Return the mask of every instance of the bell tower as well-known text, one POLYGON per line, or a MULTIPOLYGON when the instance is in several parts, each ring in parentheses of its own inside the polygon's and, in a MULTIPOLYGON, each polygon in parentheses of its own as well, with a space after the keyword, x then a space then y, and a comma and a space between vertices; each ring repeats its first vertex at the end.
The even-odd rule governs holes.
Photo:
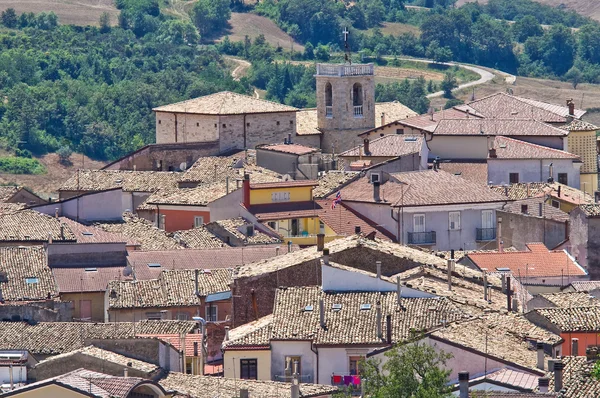
POLYGON ((374 64, 352 64, 348 44, 348 31, 345 27, 343 32, 346 51, 346 62, 342 64, 317 64, 316 83, 318 128, 322 130, 367 130, 375 127, 374 74, 374 64))

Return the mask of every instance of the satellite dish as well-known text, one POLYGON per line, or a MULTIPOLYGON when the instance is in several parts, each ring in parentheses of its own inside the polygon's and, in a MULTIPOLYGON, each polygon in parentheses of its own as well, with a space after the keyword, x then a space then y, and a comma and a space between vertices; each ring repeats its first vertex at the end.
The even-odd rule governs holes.
POLYGON ((182 162, 179 167, 181 169, 179 170, 185 171, 187 168, 187 162, 182 162))
POLYGON ((288 174, 286 174, 282 176, 282 180, 284 181, 288 181, 292 180, 291 176, 288 174))

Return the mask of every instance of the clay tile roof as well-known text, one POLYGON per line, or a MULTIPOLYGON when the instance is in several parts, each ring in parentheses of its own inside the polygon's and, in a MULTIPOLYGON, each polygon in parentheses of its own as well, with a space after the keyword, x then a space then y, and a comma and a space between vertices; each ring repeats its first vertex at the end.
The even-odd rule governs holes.
POLYGON ((584 306, 600 305, 600 300, 590 295, 586 292, 557 292, 553 293, 544 293, 538 294, 550 303, 557 307, 564 308, 584 306))
MULTIPOLYGON (((136 337, 143 337, 156 338, 166 342, 172 345, 177 351, 181 351, 181 340, 179 334, 145 334, 143 335, 139 335, 136 337)), ((199 334, 187 334, 184 339, 185 351, 186 356, 192 357, 197 355, 194 355, 194 343, 198 343, 197 344, 201 351, 201 346, 203 338, 203 335, 198 333, 199 334)))
POLYGON ((578 206, 583 212, 586 216, 591 217, 596 217, 600 216, 600 204, 582 204, 578 206))
MULTIPOLYGON (((380 196, 382 200, 378 203, 394 206, 425 206, 451 204, 500 202, 507 200, 503 196, 491 190, 485 185, 476 183, 441 170, 427 170, 423 171, 396 173, 390 174, 390 180, 382 184, 380 190, 380 196)), ((373 187, 367 175, 366 176, 341 189, 342 195, 342 200, 375 203, 373 196, 373 187)))
POLYGON ((93 346, 87 346, 76 350, 54 356, 39 362, 36 366, 52 364, 56 360, 74 357, 81 355, 100 359, 104 361, 138 370, 143 372, 152 373, 160 368, 156 365, 122 355, 93 346))
POLYGON ((532 310, 529 314, 533 313, 537 314, 536 318, 543 317, 545 318, 562 332, 596 332, 600 330, 600 306, 579 306, 581 307, 563 308, 558 307, 550 308, 539 308, 532 310))
POLYGON ((130 213, 124 213, 123 218, 123 222, 115 222, 95 223, 94 225, 105 231, 123 235, 133 241, 138 242, 141 246, 141 250, 166 250, 181 249, 185 248, 179 242, 164 231, 156 227, 150 221, 138 217, 130 213))
POLYGON ((92 267, 88 268, 53 268, 52 272, 60 293, 98 292, 104 292, 109 282, 115 280, 127 280, 131 279, 123 276, 123 267, 92 267))
POLYGON ((164 270, 157 279, 130 281, 110 281, 107 290, 112 291, 109 300, 109 309, 166 307, 196 305, 199 303, 199 297, 204 297, 210 294, 230 291, 231 269, 213 269, 199 272, 198 297, 195 290, 195 270, 164 270))
MULTIPOLYGON (((503 368, 496 371, 481 378, 483 379, 502 384, 517 387, 526 390, 532 390, 538 386, 538 381, 539 375, 507 368, 503 368)), ((535 398, 540 398, 536 394, 535 398)), ((514 396, 514 394, 509 396, 510 397, 514 396)))
POLYGON ((342 187, 348 184, 359 177, 359 172, 333 171, 329 171, 320 178, 318 180, 318 186, 313 189, 313 197, 317 199, 324 198, 333 193, 335 193, 342 187))
POLYGON ((84 347, 86 339, 109 339, 132 338, 139 334, 169 334, 190 333, 197 329, 197 323, 193 321, 166 321, 139 321, 135 323, 135 328, 132 322, 103 323, 73 322, 41 322, 33 325, 23 322, 0 322, 0 349, 25 349, 36 355, 54 355, 71 351, 84 347))
MULTIPOLYGON (((561 398, 587 398, 600 396, 600 381, 591 375, 596 361, 592 360, 587 360, 587 358, 582 356, 563 356, 561 359, 564 365, 563 374, 563 391, 560 395, 561 398)), ((549 378, 549 391, 554 391, 555 381, 555 372, 548 372, 545 376, 549 378)))
POLYGON ((425 331, 441 326, 443 322, 450 322, 463 318, 464 313, 447 300, 436 298, 403 298, 401 302, 402 310, 398 305, 397 294, 393 292, 323 292, 319 286, 281 288, 277 291, 273 315, 272 340, 312 340, 315 344, 336 345, 369 344, 385 344, 386 326, 382 327, 382 337, 378 337, 376 322, 376 305, 380 301, 382 318, 391 315, 393 342, 400 342, 409 338, 413 331, 425 331), (326 329, 320 326, 319 302, 322 298, 324 304, 326 329), (361 309, 361 304, 371 304, 371 309, 361 309), (333 304, 341 304, 342 308, 338 310, 333 308, 333 304), (306 310, 307 306, 312 306, 312 310, 306 310))
POLYGON ((297 112, 297 108, 277 103, 227 91, 225 91, 159 107, 152 109, 156 112, 166 112, 195 114, 216 115, 234 115, 264 113, 287 112, 297 112))
POLYGON ((416 116, 418 114, 403 104, 398 101, 394 101, 390 102, 383 102, 375 103, 375 123, 376 127, 382 127, 382 119, 381 117, 384 113, 385 122, 389 123, 393 121, 404 120, 410 117, 416 116))
POLYGON ((0 186, 0 202, 5 202, 11 199, 11 198, 21 189, 17 186, 7 185, 9 186, 0 186))
MULTIPOLYGON (((258 380, 250 380, 205 376, 198 376, 179 373, 169 373, 167 377, 158 382, 167 390, 174 390, 179 393, 174 397, 199 398, 226 398, 238 396, 240 389, 247 389, 250 397, 271 398, 286 398, 290 397, 291 383, 285 383, 272 381, 258 380)), ((299 383, 300 397, 315 397, 328 396, 338 392, 338 387, 326 385, 299 383)))
POLYGON ((536 326, 521 315, 509 313, 505 314, 491 313, 474 319, 450 324, 431 333, 432 338, 440 339, 472 349, 509 364, 513 364, 523 369, 540 371, 536 368, 537 360, 536 342, 541 342, 552 345, 556 345, 562 341, 561 337, 536 326))
POLYGON ((596 289, 600 288, 600 281, 573 281, 570 285, 575 291, 582 292, 589 292, 596 289))
POLYGON ((302 145, 296 144, 272 144, 270 145, 266 145, 258 147, 257 149, 270 151, 277 152, 281 152, 290 154, 299 155, 299 156, 308 154, 316 152, 320 152, 320 149, 310 147, 302 145))
POLYGON ((187 248, 196 249, 200 249, 219 248, 228 246, 223 241, 206 229, 206 226, 200 226, 192 229, 173 232, 173 237, 184 246, 187 248))
POLYGON ((481 120, 476 115, 455 109, 452 108, 447 110, 439 111, 432 114, 420 115, 408 118, 408 119, 400 121, 401 124, 410 127, 431 132, 433 132, 439 121, 445 119, 467 119, 472 118, 475 120, 481 120))
POLYGON ((317 117, 317 111, 315 107, 311 109, 302 109, 297 112, 296 117, 296 134, 300 136, 305 135, 318 135, 322 134, 320 130, 317 129, 318 124, 317 117))
POLYGON ((248 244, 269 244, 280 243, 283 241, 276 237, 268 235, 256 228, 253 229, 253 233, 250 237, 246 235, 246 227, 253 224, 240 217, 215 221, 209 224, 214 224, 219 226, 232 235, 248 244))
POLYGON ((488 159, 567 159, 580 160, 579 156, 572 154, 568 152, 530 143, 523 141, 514 139, 507 137, 495 137, 493 145, 496 153, 496 158, 491 158, 488 153, 488 159))
POLYGON ((473 264, 480 269, 486 269, 493 272, 499 268, 509 268, 515 276, 519 273, 533 277, 547 277, 567 275, 576 276, 584 276, 588 274, 575 260, 564 251, 550 251, 541 243, 529 243, 526 247, 530 250, 524 251, 497 253, 472 253, 467 255, 473 264))
POLYGON ((568 135, 565 131, 540 121, 534 120, 506 119, 442 119, 438 123, 433 132, 436 135, 448 135, 493 136, 557 136, 562 137, 568 135))
POLYGON ((369 153, 366 153, 363 145, 359 147, 355 147, 339 154, 340 157, 355 157, 361 155, 361 154, 367 158, 370 157, 393 157, 404 156, 415 153, 420 153, 423 145, 423 138, 420 136, 414 136, 389 134, 372 140, 369 143, 369 153))
POLYGON ((105 231, 103 229, 90 225, 86 225, 70 219, 66 217, 59 217, 59 220, 63 223, 68 226, 75 236, 78 243, 125 243, 134 246, 139 244, 136 241, 129 239, 123 235, 118 233, 113 233, 105 231))
POLYGON ((230 191, 237 189, 236 180, 240 181, 244 179, 244 174, 249 174, 251 182, 270 182, 281 181, 281 175, 268 169, 245 162, 242 156, 236 155, 225 157, 212 156, 214 157, 201 157, 184 173, 180 176, 179 181, 183 183, 189 182, 206 184, 218 182, 225 183, 229 176, 230 191))
POLYGON ((308 187, 306 186, 314 187, 318 185, 318 182, 313 180, 289 180, 287 181, 266 182, 256 183, 251 182, 251 189, 265 189, 278 188, 299 187, 308 187))
POLYGON ((528 199, 518 200, 509 202, 503 207, 502 211, 517 214, 526 214, 527 216, 539 218, 549 219, 560 222, 567 222, 569 219, 569 214, 546 203, 544 197, 536 197, 528 199), (523 206, 526 206, 526 213, 523 213, 523 206), (542 212, 540 215, 540 204, 542 204, 542 212))
MULTIPOLYGON (((534 106, 547 110, 560 116, 566 118, 569 114, 569 107, 545 102, 528 98, 519 96, 513 96, 521 101, 534 106)), ((574 113, 575 118, 580 119, 587 111, 575 108, 574 113)))
POLYGON ((453 161, 444 162, 440 165, 440 169, 446 172, 454 175, 482 185, 488 185, 488 165, 486 161, 471 161, 469 162, 453 161))
POLYGON ((10 302, 17 301, 45 300, 48 296, 53 297, 57 296, 57 288, 51 271, 47 264, 46 255, 44 248, 35 246, 21 247, 0 247, 0 299, 10 302))
POLYGON ((162 188, 175 188, 181 173, 156 171, 104 170, 80 170, 65 182, 59 189, 59 191, 99 191, 120 188, 127 192, 153 192, 162 188))
POLYGON ((0 241, 17 242, 25 241, 38 242, 47 242, 51 235, 53 241, 72 242, 76 241, 76 237, 67 225, 55 218, 37 211, 24 209, 22 210, 0 214, 0 241))
POLYGON ((544 195, 545 191, 548 187, 547 183, 543 183, 519 183, 511 184, 504 186, 491 186, 490 188, 496 192, 502 194, 510 200, 520 200, 544 195))
POLYGON ((233 329, 229 332, 229 340, 224 341, 221 348, 228 350, 237 350, 264 348, 270 348, 270 339, 272 331, 273 317, 273 313, 257 320, 233 329))
POLYGON ((560 127, 561 129, 569 131, 593 131, 600 130, 600 128, 591 123, 580 120, 574 119, 572 122, 560 127))
POLYGON ((197 187, 193 188, 181 188, 161 189, 151 195, 145 200, 143 205, 139 206, 138 209, 143 209, 154 208, 153 205, 188 205, 205 206, 227 194, 227 188, 225 183, 218 182, 216 183, 201 184, 197 187))

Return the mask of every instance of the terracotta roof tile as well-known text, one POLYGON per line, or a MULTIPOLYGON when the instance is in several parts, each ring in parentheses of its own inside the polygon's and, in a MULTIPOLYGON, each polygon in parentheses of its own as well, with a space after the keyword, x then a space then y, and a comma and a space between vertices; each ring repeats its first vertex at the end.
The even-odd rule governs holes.
POLYGON ((50 237, 53 241, 70 242, 76 241, 76 237, 69 227, 58 219, 36 211, 24 209, 22 210, 0 214, 0 241, 11 242, 23 242, 27 241, 34 242, 47 242, 50 237))
POLYGON ((586 271, 572 258, 564 251, 550 251, 541 243, 529 243, 527 246, 529 250, 516 252, 502 253, 473 253, 468 255, 469 259, 480 269, 486 269, 493 272, 499 268, 509 268, 514 275, 520 274, 524 276, 527 275, 531 277, 549 277, 566 275, 579 276, 583 276, 587 275, 586 271))
POLYGON ((57 287, 50 269, 47 264, 46 253, 43 247, 30 246, 26 247, 12 247, 0 247, 0 298, 5 301, 9 302, 14 301, 21 301, 44 300, 49 297, 53 298, 57 296, 57 287))
POLYGON ((489 159, 566 159, 580 160, 580 157, 565 151, 559 150, 514 139, 507 137, 495 137, 493 144, 493 148, 495 148, 496 156, 495 158, 488 156, 489 159))
POLYGON ((246 227, 253 224, 240 217, 215 221, 208 224, 214 224, 219 226, 232 235, 250 245, 261 244, 271 244, 282 243, 282 240, 276 237, 268 235, 256 228, 253 229, 253 233, 250 237, 246 235, 246 227))
POLYGON ((580 120, 574 119, 572 122, 560 127, 561 129, 569 131, 593 131, 600 130, 600 128, 591 123, 580 120))
MULTIPOLYGON (((206 206, 210 203, 224 196, 228 193, 226 183, 221 182, 213 183, 201 184, 197 187, 193 188, 179 188, 161 189, 150 195, 138 209, 155 209, 155 205, 181 205, 206 206)), ((235 190, 235 186, 231 187, 229 192, 235 190)))
POLYGON ((120 188, 127 192, 153 192, 162 188, 173 188, 177 187, 177 181, 183 173, 155 171, 104 170, 79 170, 60 187, 58 191, 99 191, 120 188))
POLYGON ((320 149, 305 146, 297 144, 272 144, 270 145, 266 145, 258 147, 257 149, 276 152, 281 152, 290 154, 299 155, 299 156, 308 154, 316 152, 320 152, 320 149))
POLYGON ((600 328, 600 306, 578 306, 580 307, 563 308, 559 307, 547 308, 540 308, 534 309, 529 312, 545 318, 562 332, 597 332, 600 328))
POLYGON ((471 114, 451 108, 451 109, 439 111, 432 114, 420 115, 408 118, 408 119, 400 121, 401 124, 410 127, 430 132, 433 132, 439 121, 446 119, 467 119, 472 118, 479 121, 481 119, 473 114, 471 114))
POLYGON ((410 117, 418 115, 418 114, 408 107, 398 101, 394 101, 390 102, 383 102, 375 103, 375 123, 376 127, 382 127, 382 114, 384 114, 385 123, 389 123, 393 121, 404 120, 410 117))
MULTIPOLYGON (((514 97, 526 103, 549 111, 558 115, 566 118, 569 114, 569 107, 545 102, 520 96, 514 97)), ((587 111, 575 108, 574 112, 574 116, 578 119, 582 117, 587 111)))
POLYGON ((488 184, 488 165, 486 161, 474 161, 470 162, 452 161, 445 161, 440 164, 440 169, 446 172, 460 177, 484 186, 488 184))
POLYGON ((365 153, 364 145, 357 147, 355 147, 339 154, 340 157, 354 157, 362 155, 367 159, 370 157, 393 157, 404 156, 415 153, 420 153, 423 145, 423 138, 420 136, 414 136, 389 134, 369 141, 369 153, 365 153))
MULTIPOLYGON (((504 368, 483 377, 483 379, 502 384, 512 386, 531 391, 538 386, 538 381, 539 375, 507 368, 504 368)), ((536 394, 535 398, 540 398, 536 394)), ((510 395, 508 398, 512 397, 514 395, 510 395)))
POLYGON ((281 181, 281 175, 268 169, 251 164, 240 154, 224 157, 212 156, 214 157, 200 157, 179 179, 180 182, 185 183, 191 182, 205 184, 218 182, 225 183, 228 176, 230 191, 237 188, 236 181, 240 181, 244 179, 244 174, 250 174, 250 182, 272 182, 281 181))
POLYGON ((562 308, 579 307, 581 306, 584 307, 595 305, 600 305, 600 300, 590 295, 586 292, 557 292, 553 293, 544 293, 538 294, 554 306, 562 308))
MULTIPOLYGON (((201 353, 201 346, 203 339, 203 335, 198 333, 199 334, 187 334, 184 338, 185 352, 186 356, 190 357, 197 356, 194 353, 194 343, 197 343, 200 357, 201 353)), ((145 334, 143 335, 139 335, 136 337, 145 337, 156 338, 166 342, 172 345, 177 351, 181 351, 181 339, 179 334, 145 334)))
POLYGON ((554 136, 563 137, 567 135, 565 131, 540 121, 534 120, 506 119, 442 119, 438 123, 433 132, 436 135, 451 135, 484 136, 488 135, 493 136, 554 136))
POLYGON ((87 268, 53 268, 52 273, 57 284, 59 293, 99 292, 104 292, 109 282, 116 280, 129 280, 132 278, 123 276, 123 271, 124 267, 91 267, 87 268))
POLYGON ((525 214, 530 217, 532 217, 548 219, 560 222, 567 222, 569 219, 569 214, 546 203, 544 197, 534 197, 529 199, 517 200, 509 202, 503 207, 502 211, 517 214, 525 214), (542 205, 541 215, 540 213, 540 204, 542 205), (522 213, 525 208, 526 212, 522 213))
POLYGON ((323 133, 317 128, 318 124, 317 113, 316 107, 311 109, 302 109, 297 112, 296 117, 296 121, 297 125, 296 132, 298 136, 307 135, 319 135, 323 133))
POLYGON ((21 189, 17 186, 7 185, 9 186, 0 186, 0 202, 6 202, 12 198, 12 197, 21 189))
POLYGON ((227 91, 217 93, 196 98, 168 105, 161 106, 153 109, 156 112, 171 112, 197 114, 216 115, 233 115, 259 113, 288 112, 295 112, 299 109, 293 107, 281 104, 227 91))
MULTIPOLYGON (((600 396, 600 381, 592 376, 592 370, 596 361, 588 361, 586 357, 580 356, 563 356, 561 360, 564 366, 563 373, 563 391, 560 395, 561 398, 588 398, 600 396)), ((555 372, 549 372, 545 375, 549 378, 549 391, 554 391, 555 381, 555 372)))
POLYGON ((226 247, 227 246, 223 241, 213 234, 204 226, 200 226, 192 229, 173 232, 173 237, 184 246, 191 249, 205 249, 226 247))
POLYGON ((583 212, 586 216, 591 217, 596 217, 600 216, 600 204, 582 204, 578 206, 583 212))
POLYGON ((270 340, 272 332, 273 314, 271 314, 257 320, 235 328, 229 332, 229 340, 224 341, 221 348, 228 350, 238 350, 264 348, 270 348, 270 340))
POLYGON ((359 172, 335 171, 329 171, 317 180, 319 185, 313 189, 313 197, 317 199, 322 199, 333 193, 337 193, 340 188, 348 184, 359 177, 359 172))
POLYGON ((512 184, 501 186, 491 186, 490 188, 496 192, 502 194, 510 200, 520 200, 535 197, 543 196, 547 187, 547 183, 520 183, 512 184))
POLYGON ((90 225, 86 225, 70 219, 66 217, 59 217, 59 220, 63 223, 68 226, 75 236, 78 243, 125 243, 128 245, 134 246, 139 245, 136 241, 129 239, 125 236, 118 233, 113 233, 105 231, 103 229, 90 225))
POLYGON ((570 285, 575 291, 582 292, 590 292, 593 290, 600 288, 600 281, 571 281, 570 285))

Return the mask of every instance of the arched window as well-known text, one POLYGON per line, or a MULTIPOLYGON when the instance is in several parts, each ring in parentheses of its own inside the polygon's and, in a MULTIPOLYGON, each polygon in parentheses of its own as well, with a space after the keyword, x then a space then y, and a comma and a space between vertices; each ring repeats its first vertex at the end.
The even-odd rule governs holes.
POLYGON ((325 100, 326 116, 331 118, 332 114, 332 87, 331 83, 327 82, 325 86, 325 100))
POLYGON ((354 117, 362 117, 363 115, 363 92, 362 85, 359 83, 355 83, 353 86, 352 93, 352 97, 354 112, 354 117))

